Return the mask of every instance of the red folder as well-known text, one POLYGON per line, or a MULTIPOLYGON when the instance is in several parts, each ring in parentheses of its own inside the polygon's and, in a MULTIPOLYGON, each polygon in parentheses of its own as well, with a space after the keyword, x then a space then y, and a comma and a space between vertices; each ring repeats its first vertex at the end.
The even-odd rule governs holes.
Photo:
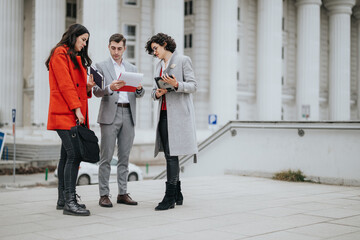
POLYGON ((125 86, 127 85, 124 86, 121 88, 115 91, 133 92, 137 91, 136 90, 136 87, 130 86, 125 86))

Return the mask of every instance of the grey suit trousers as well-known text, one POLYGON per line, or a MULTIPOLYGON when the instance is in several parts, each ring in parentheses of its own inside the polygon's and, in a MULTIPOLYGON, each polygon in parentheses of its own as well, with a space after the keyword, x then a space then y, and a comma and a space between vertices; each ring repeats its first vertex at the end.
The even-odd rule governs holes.
POLYGON ((111 124, 100 124, 101 132, 101 143, 99 171, 99 188, 100 196, 109 195, 110 191, 109 186, 109 181, 111 169, 110 163, 113 157, 116 140, 117 138, 118 153, 117 176, 118 190, 118 194, 127 194, 127 182, 129 158, 130 152, 132 147, 135 134, 133 121, 132 121, 130 108, 117 107, 117 110, 114 122, 111 124))

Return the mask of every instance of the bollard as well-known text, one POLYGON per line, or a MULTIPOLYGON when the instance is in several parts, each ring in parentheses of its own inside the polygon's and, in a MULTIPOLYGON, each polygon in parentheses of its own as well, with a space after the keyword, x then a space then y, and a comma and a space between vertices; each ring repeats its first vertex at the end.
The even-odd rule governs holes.
POLYGON ((149 170, 149 165, 150 164, 146 163, 146 174, 148 174, 149 170))
POLYGON ((46 168, 45 173, 45 181, 49 180, 48 179, 48 168, 46 168))

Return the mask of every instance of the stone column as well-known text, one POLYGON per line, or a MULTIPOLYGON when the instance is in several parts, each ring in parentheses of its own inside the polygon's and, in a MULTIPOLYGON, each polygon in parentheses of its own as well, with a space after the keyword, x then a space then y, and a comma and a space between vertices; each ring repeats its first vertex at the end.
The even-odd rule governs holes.
POLYGON ((258 0, 257 35, 257 90, 256 94, 257 102, 257 120, 281 120, 282 92, 281 80, 282 72, 282 59, 281 55, 282 47, 282 0, 258 0))
POLYGON ((237 53, 236 49, 237 39, 237 12, 238 0, 229 0, 225 1, 219 0, 211 0, 211 34, 210 53, 211 57, 210 68, 210 104, 211 114, 216 114, 218 118, 218 125, 225 125, 228 121, 237 119, 236 118, 237 86, 236 74, 237 70, 237 53))
POLYGON ((211 2, 207 0, 195 0, 194 3, 194 20, 193 41, 192 56, 193 66, 195 70, 195 76, 198 82, 198 88, 194 100, 196 115, 196 125, 198 129, 203 129, 208 127, 207 119, 208 117, 210 106, 209 98, 210 96, 210 67, 211 51, 209 51, 211 42, 210 34, 211 32, 211 23, 210 21, 211 17, 210 13, 211 9, 211 2))
MULTIPOLYGON (((84 26, 88 29, 90 33, 89 44, 89 54, 94 64, 106 60, 110 55, 108 48, 108 41, 111 35, 115 33, 123 33, 118 23, 119 22, 118 13, 119 12, 118 5, 119 5, 117 0, 107 0, 105 5, 103 1, 93 0, 83 0, 82 11, 82 17, 81 21, 84 26)), ((91 125, 97 126, 97 120, 101 99, 94 96, 88 100, 89 105, 91 106, 89 112, 89 121, 91 125)))
POLYGON ((17 126, 21 126, 23 121, 22 116, 23 108, 22 110, 23 88, 23 19, 24 5, 23 0, 2 0, 0 3, 0 14, 1 18, 0 25, 0 51, 1 55, 0 62, 1 81, 0 94, 0 125, 4 124, 6 126, 12 125, 12 109, 14 108, 17 110, 16 119, 17 126))
POLYGON ((358 85, 357 96, 357 104, 358 114, 357 116, 359 120, 360 118, 360 4, 353 9, 353 14, 357 21, 357 41, 358 39, 357 48, 358 49, 357 56, 357 69, 358 69, 357 73, 357 77, 358 81, 357 80, 358 85))
MULTIPOLYGON (((184 52, 184 0, 170 0, 172 1, 164 0, 154 0, 154 34, 162 32, 171 36, 175 40, 176 44, 176 51, 181 54, 185 53, 184 52)), ((153 101, 153 115, 154 129, 157 125, 156 119, 157 121, 158 103, 153 101)), ((154 60, 154 63, 158 61, 154 60)))
POLYGON ((351 9, 355 4, 355 0, 324 0, 325 7, 329 10, 329 23, 330 27, 329 32, 329 47, 330 51, 329 58, 329 108, 330 120, 341 121, 350 120, 350 50, 351 46, 350 37, 350 23, 351 9))
POLYGON ((141 1, 141 18, 140 31, 139 57, 140 55, 139 64, 139 68, 144 75, 143 83, 142 84, 145 90, 145 96, 140 100, 142 101, 137 101, 137 128, 147 129, 156 128, 156 119, 157 115, 154 112, 154 106, 158 104, 156 100, 156 102, 151 98, 151 94, 154 82, 153 73, 154 70, 153 65, 154 58, 147 53, 144 48, 146 44, 149 39, 153 34, 153 24, 154 18, 153 5, 153 1, 141 1))
POLYGON ((65 30, 65 1, 61 0, 35 0, 34 5, 34 29, 33 34, 34 41, 33 52, 34 50, 33 59, 34 83, 34 107, 33 111, 34 115, 34 123, 39 126, 46 126, 47 122, 49 102, 49 74, 45 66, 45 62, 50 53, 51 49, 59 42, 65 30))
POLYGON ((170 0, 172 1, 164 0, 154 0, 154 34, 162 32, 171 36, 175 40, 177 45, 176 50, 182 55, 184 51, 184 0, 170 0))
POLYGON ((296 93, 297 115, 297 120, 310 120, 319 121, 319 98, 320 76, 320 10, 321 0, 297 0, 296 4, 297 8, 297 65, 296 70, 297 82, 296 93), (308 106, 310 109, 309 116, 306 116, 302 110, 303 106, 308 106))

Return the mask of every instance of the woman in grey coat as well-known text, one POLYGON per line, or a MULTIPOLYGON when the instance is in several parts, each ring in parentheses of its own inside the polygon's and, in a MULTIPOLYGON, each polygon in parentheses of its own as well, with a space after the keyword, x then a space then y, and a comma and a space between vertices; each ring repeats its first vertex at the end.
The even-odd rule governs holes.
POLYGON ((150 38, 145 47, 147 52, 151 55, 153 55, 161 60, 156 66, 155 77, 161 77, 164 82, 172 86, 173 90, 158 88, 155 82, 152 93, 152 97, 155 101, 159 101, 158 116, 158 123, 156 132, 155 151, 155 158, 160 151, 164 152, 166 160, 167 172, 166 192, 164 198, 154 210, 166 210, 170 208, 174 208, 175 204, 182 205, 183 201, 179 178, 179 155, 183 155, 196 154, 198 151, 197 146, 195 120, 195 116, 192 93, 196 92, 197 86, 190 58, 179 54, 175 51, 176 44, 173 38, 163 33, 158 33, 150 38))

